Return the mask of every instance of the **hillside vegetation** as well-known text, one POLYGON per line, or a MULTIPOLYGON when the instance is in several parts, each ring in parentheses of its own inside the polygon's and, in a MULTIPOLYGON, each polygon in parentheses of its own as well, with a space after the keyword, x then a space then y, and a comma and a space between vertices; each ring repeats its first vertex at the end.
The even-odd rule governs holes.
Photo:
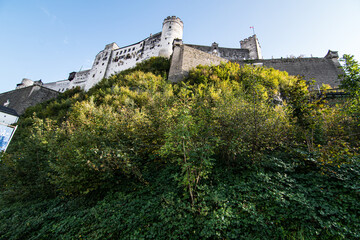
POLYGON ((20 120, 18 130, 6 154, 1 155, 0 170, 0 239, 272 239, 360 239, 360 230, 359 97, 356 86, 349 100, 335 106, 330 106, 309 92, 305 81, 278 70, 227 63, 216 66, 197 66, 183 82, 172 84, 166 80, 170 62, 163 58, 154 58, 102 81, 87 93, 77 89, 68 90, 57 99, 30 108, 20 120))

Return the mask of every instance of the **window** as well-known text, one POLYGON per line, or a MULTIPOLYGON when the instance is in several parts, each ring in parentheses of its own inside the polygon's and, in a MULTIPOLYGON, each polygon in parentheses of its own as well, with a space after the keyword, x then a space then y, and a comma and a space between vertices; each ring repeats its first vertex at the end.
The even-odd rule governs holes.
POLYGON ((95 75, 94 73, 92 77, 93 77, 94 79, 95 75))
POLYGON ((135 47, 133 47, 132 51, 136 50, 135 49, 135 47))
POLYGON ((125 54, 127 50, 124 50, 124 52, 125 54))
POLYGON ((171 26, 169 26, 169 29, 171 29, 171 26))

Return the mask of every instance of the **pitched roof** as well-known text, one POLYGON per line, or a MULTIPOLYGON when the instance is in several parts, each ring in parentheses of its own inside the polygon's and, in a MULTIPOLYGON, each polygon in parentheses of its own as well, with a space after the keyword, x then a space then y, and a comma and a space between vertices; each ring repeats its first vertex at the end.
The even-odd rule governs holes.
POLYGON ((3 106, 0 105, 0 112, 2 112, 15 116, 19 116, 15 110, 7 107, 3 106))

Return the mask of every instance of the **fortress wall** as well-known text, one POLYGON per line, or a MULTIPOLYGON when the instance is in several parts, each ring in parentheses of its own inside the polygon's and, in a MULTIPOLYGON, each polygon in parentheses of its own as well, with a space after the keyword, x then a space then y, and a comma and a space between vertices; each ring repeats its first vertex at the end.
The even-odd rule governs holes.
POLYGON ((189 70, 199 65, 218 65, 222 62, 227 62, 228 60, 193 48, 186 45, 175 45, 174 47, 170 70, 169 73, 169 80, 173 82, 177 82, 182 80, 185 75, 186 77, 189 73, 189 70))
POLYGON ((114 43, 106 46, 104 50, 99 53, 95 58, 93 66, 90 70, 87 80, 85 84, 85 91, 89 90, 93 86, 103 79, 103 78, 107 78, 114 74, 130 68, 135 67, 137 63, 158 55, 160 50, 162 49, 161 40, 161 32, 160 32, 137 43, 127 46, 120 48, 114 43))
POLYGON ((87 91, 94 85, 104 78, 107 69, 112 56, 113 49, 114 50, 120 48, 114 43, 105 46, 105 49, 99 52, 96 56, 92 67, 90 70, 89 75, 87 81, 85 85, 85 91, 87 91))
POLYGON ((33 85, 28 87, 22 88, 0 94, 0 105, 4 105, 8 100, 9 102, 8 107, 13 109, 20 115, 22 115, 28 107, 36 105, 36 104, 44 102, 58 96, 59 92, 40 86, 33 85))
POLYGON ((140 43, 118 49, 113 51, 112 56, 107 69, 105 77, 108 77, 116 73, 129 68, 134 67, 139 59, 143 48, 144 42, 140 42, 140 43))
POLYGON ((189 44, 185 44, 188 46, 192 48, 197 49, 204 52, 211 54, 215 54, 220 57, 223 58, 230 60, 249 59, 250 59, 249 51, 250 50, 246 49, 226 48, 218 47, 215 49, 211 46, 205 46, 189 44))
POLYGON ((335 60, 324 58, 297 58, 295 59, 280 59, 258 60, 255 62, 259 63, 263 63, 263 66, 270 67, 279 70, 288 72, 291 75, 298 75, 302 76, 307 80, 316 80, 315 86, 321 87, 323 83, 328 84, 332 87, 337 87, 340 85, 340 81, 337 76, 343 72, 339 67, 337 60, 335 60))
POLYGON ((75 77, 74 78, 69 84, 69 89, 72 88, 79 87, 84 90, 87 79, 89 79, 90 72, 90 68, 89 70, 80 71, 75 73, 75 77))
POLYGON ((63 80, 61 81, 60 81, 48 83, 43 84, 44 87, 47 88, 54 90, 54 91, 63 92, 69 89, 70 87, 70 81, 68 80, 63 80))
POLYGON ((135 67, 137 63, 150 58, 154 56, 158 56, 161 45, 161 33, 158 33, 142 41, 135 44, 117 49, 112 52, 112 56, 107 69, 105 77, 108 77, 112 75, 127 69, 130 68, 135 67))
POLYGON ((249 50, 247 49, 239 49, 223 48, 219 48, 220 57, 230 60, 243 59, 248 59, 250 58, 249 54, 249 50))
POLYGON ((183 50, 184 48, 183 55, 183 65, 182 69, 187 72, 192 68, 193 68, 201 64, 202 65, 218 65, 222 62, 227 62, 229 61, 225 59, 214 55, 212 55, 184 45, 183 50))

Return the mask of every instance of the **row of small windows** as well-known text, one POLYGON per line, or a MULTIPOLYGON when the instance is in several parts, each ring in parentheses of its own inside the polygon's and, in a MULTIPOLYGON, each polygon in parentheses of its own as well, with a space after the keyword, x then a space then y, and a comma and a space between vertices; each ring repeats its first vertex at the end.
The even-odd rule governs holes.
MULTIPOLYGON (((135 51, 135 47, 134 46, 131 50, 131 48, 123 50, 116 52, 116 57, 117 55, 116 59, 120 59, 125 58, 125 59, 132 58, 127 54, 125 57, 125 55, 123 56, 119 56, 126 53, 129 53, 132 51, 135 51)), ((108 59, 107 58, 108 52, 106 52, 102 60, 104 61, 108 59)), ((97 60, 96 65, 98 65, 100 60, 101 56, 98 56, 97 60)), ((140 44, 140 48, 144 45, 143 44, 143 43, 140 44)), ((141 50, 139 50, 137 53, 141 52, 141 50)), ((101 64, 104 65, 104 63, 101 64)))
POLYGON ((120 53, 120 55, 124 53, 125 54, 127 52, 134 51, 135 49, 135 47, 131 49, 126 49, 123 51, 117 52, 116 55, 119 55, 120 53))
MULTIPOLYGON (((116 55, 119 55, 127 53, 125 52, 135 51, 135 47, 134 46, 131 50, 131 48, 123 50, 121 50, 121 51, 116 53, 116 55)), ((142 44, 140 44, 140 49, 142 46, 142 44)))

